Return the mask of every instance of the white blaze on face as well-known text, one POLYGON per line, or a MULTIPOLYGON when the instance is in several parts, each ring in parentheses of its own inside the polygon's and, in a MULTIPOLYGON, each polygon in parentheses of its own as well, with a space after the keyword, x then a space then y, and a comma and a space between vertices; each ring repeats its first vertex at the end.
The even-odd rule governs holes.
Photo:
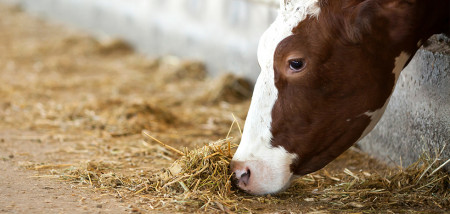
MULTIPOLYGON (((383 115, 388 104, 390 99, 390 96, 386 101, 382 108, 379 109, 372 112, 369 111, 364 113, 364 115, 371 117, 371 121, 364 131, 360 138, 358 139, 361 139, 367 135, 371 130, 373 130, 376 125, 383 115)), ((395 81, 393 90, 391 93, 391 95, 395 88, 395 84, 396 84, 400 74, 403 69, 408 61, 411 55, 411 54, 405 52, 401 52, 399 56, 395 58, 395 63, 394 68, 392 73, 394 73, 395 77, 395 81)))
POLYGON ((250 179, 249 192, 256 194, 261 194, 277 192, 288 186, 292 175, 290 171, 290 166, 297 155, 288 153, 283 147, 273 147, 271 144, 272 135, 270 130, 272 120, 271 115, 272 109, 277 98, 277 90, 274 83, 274 72, 273 65, 274 53, 277 46, 281 41, 292 34, 292 29, 294 28, 309 15, 317 16, 320 10, 317 4, 317 0, 281 0, 281 7, 278 16, 275 21, 263 35, 260 40, 258 50, 258 60, 262 70, 257 80, 254 91, 251 104, 245 124, 243 136, 238 149, 233 158, 234 161, 241 161, 249 164, 252 171, 250 179))

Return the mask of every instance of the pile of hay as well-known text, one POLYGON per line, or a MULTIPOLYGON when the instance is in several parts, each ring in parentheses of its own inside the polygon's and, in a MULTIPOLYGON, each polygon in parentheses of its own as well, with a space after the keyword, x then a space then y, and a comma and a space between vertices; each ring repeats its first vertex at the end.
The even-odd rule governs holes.
POLYGON ((167 169, 162 169, 160 173, 153 175, 149 180, 149 185, 139 191, 155 192, 166 195, 170 195, 174 197, 199 201, 203 203, 202 207, 205 208, 210 204, 216 205, 222 210, 227 209, 235 203, 230 197, 234 192, 232 189, 231 179, 232 173, 229 169, 230 162, 233 155, 233 151, 238 145, 232 142, 233 138, 229 138, 210 143, 198 149, 190 150, 186 148, 183 152, 173 148, 163 143, 149 135, 147 131, 143 131, 144 135, 156 141, 166 147, 170 150, 182 156, 177 160, 167 169))
POLYGON ((205 90, 205 93, 198 97, 197 101, 204 103, 218 103, 224 101, 230 103, 236 103, 241 102, 247 100, 251 98, 252 90, 252 84, 247 80, 243 78, 230 73, 227 73, 214 80, 212 84, 209 85, 207 90, 205 90))
MULTIPOLYGON (((52 170, 55 175, 72 182, 90 186, 103 191, 110 190, 117 193, 120 197, 125 197, 126 191, 130 195, 146 199, 146 203, 154 209, 170 209, 183 210, 196 209, 215 211, 247 211, 246 206, 258 206, 262 204, 275 204, 279 207, 284 204, 299 203, 303 206, 322 207, 328 211, 352 212, 356 210, 363 212, 384 211, 400 212, 408 210, 414 212, 424 207, 428 210, 448 210, 450 199, 449 185, 450 181, 449 174, 443 169, 450 161, 425 155, 417 162, 405 169, 383 169, 379 171, 357 171, 346 168, 342 171, 330 172, 330 167, 297 179, 289 189, 276 195, 258 197, 248 195, 237 190, 231 183, 230 179, 232 175, 229 169, 229 164, 234 150, 237 146, 230 138, 214 142, 197 149, 180 151, 153 138, 174 155, 181 156, 169 167, 156 171, 143 171, 134 175, 122 175, 121 163, 95 162, 90 161, 79 166, 74 166, 67 168, 62 171, 52 170)), ((41 170, 49 167, 43 165, 29 165, 32 169, 41 170)), ((152 138, 148 133, 144 132, 145 137, 152 138)), ((363 161, 362 157, 356 157, 357 161, 363 161)))
MULTIPOLYGON (((303 199, 304 200, 311 203, 328 203, 326 210, 331 211, 348 212, 356 210, 366 212, 381 211, 381 210, 393 212, 415 212, 418 210, 431 210, 431 207, 436 212, 440 212, 449 209, 450 201, 450 175, 443 167, 450 162, 450 159, 445 160, 440 157, 441 153, 437 153, 432 156, 424 152, 422 156, 418 161, 406 168, 389 168, 377 170, 365 171, 361 170, 357 171, 346 168, 341 172, 328 173, 327 168, 300 178, 294 182, 293 187, 283 194, 294 194, 301 191, 306 192, 303 199)), ((355 158, 359 161, 368 161, 359 158, 355 158)))
POLYGON ((103 161, 87 161, 77 165, 42 165, 29 163, 22 165, 29 169, 40 170, 51 169, 51 175, 39 176, 40 177, 51 177, 60 178, 81 185, 86 185, 102 191, 112 190, 116 192, 120 198, 127 198, 131 195, 153 200, 155 198, 159 199, 157 204, 163 201, 163 205, 159 204, 161 207, 172 208, 182 204, 184 209, 191 207, 197 209, 221 211, 232 211, 229 209, 237 210, 236 206, 241 197, 235 194, 237 190, 231 183, 231 179, 232 174, 229 169, 229 164, 237 144, 233 143, 233 138, 229 138, 210 143, 200 148, 191 150, 186 148, 183 152, 163 143, 149 135, 144 130, 143 134, 148 138, 152 138, 163 145, 170 152, 181 157, 174 162, 170 167, 156 171, 143 171, 139 174, 129 175, 122 173, 123 167, 120 163, 103 161))
MULTIPOLYGON (((251 197, 247 202, 280 203, 287 194, 292 201, 296 199, 308 202, 331 203, 327 210, 352 210, 357 209, 362 211, 379 210, 390 210, 403 211, 405 205, 414 207, 423 204, 429 207, 436 206, 443 209, 450 204, 450 194, 449 190, 450 178, 444 167, 450 160, 444 160, 440 159, 441 152, 431 156, 426 153, 415 163, 406 168, 388 169, 379 173, 360 171, 354 172, 346 168, 340 173, 331 174, 325 169, 296 180, 290 189, 275 196, 251 197)), ((144 190, 157 192, 175 198, 189 199, 198 202, 196 207, 205 208, 210 205, 223 211, 238 210, 237 206, 245 194, 236 194, 238 189, 233 189, 230 179, 233 173, 229 171, 229 164, 232 157, 232 149, 238 146, 230 143, 230 139, 215 142, 195 150, 175 151, 183 156, 172 164, 172 166, 149 179, 149 186, 144 190)))

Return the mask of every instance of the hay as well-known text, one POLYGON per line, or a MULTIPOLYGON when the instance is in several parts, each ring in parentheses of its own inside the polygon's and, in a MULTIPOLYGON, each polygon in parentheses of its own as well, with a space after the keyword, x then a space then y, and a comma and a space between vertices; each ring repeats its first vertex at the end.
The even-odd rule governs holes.
POLYGON ((68 120, 76 120, 79 118, 83 118, 82 124, 89 127, 92 129, 104 129, 109 131, 112 136, 124 136, 134 134, 139 134, 144 129, 160 130, 169 125, 173 126, 180 122, 176 115, 167 108, 163 108, 152 103, 144 101, 125 102, 120 99, 106 99, 92 102, 81 108, 79 107, 66 116, 68 120), (90 109, 90 111, 86 111, 85 109, 90 109))
POLYGON ((241 102, 250 98, 252 93, 252 88, 250 82, 247 80, 229 73, 227 73, 214 80, 209 86, 208 90, 205 90, 205 93, 201 95, 197 98, 198 101, 204 103, 217 103, 223 101, 230 103, 236 103, 241 102))
POLYGON ((223 198, 228 196, 231 192, 231 181, 230 183, 231 174, 229 170, 229 165, 231 158, 231 154, 230 149, 235 147, 235 144, 231 145, 230 139, 226 139, 217 142, 211 143, 201 148, 193 150, 186 150, 186 154, 176 161, 173 164, 169 169, 165 170, 163 174, 157 176, 155 189, 160 192, 159 183, 163 189, 167 187, 179 193, 188 192, 210 193, 214 193, 223 198))
POLYGON ((177 68, 172 70, 172 72, 168 72, 165 77, 166 77, 165 81, 194 80, 200 81, 205 79, 207 75, 206 67, 203 62, 195 61, 191 61, 185 60, 187 61, 182 61, 177 67, 177 68))
MULTIPOLYGON (((184 152, 179 151, 167 145, 152 137, 148 133, 143 132, 145 136, 149 137, 178 154, 183 155, 168 168, 161 171, 161 173, 153 175, 149 180, 149 184, 144 190, 151 191, 175 197, 189 198, 191 200, 202 202, 202 207, 205 208, 209 205, 212 204, 223 210, 229 206, 233 205, 237 202, 229 198, 234 191, 232 190, 231 179, 232 174, 229 169, 229 165, 233 154, 232 152, 238 145, 232 142, 232 138, 225 139, 210 143, 198 149, 190 150, 186 148, 184 152)), ((143 189, 138 192, 143 192, 143 189)))
POLYGON ((340 173, 332 175, 325 169, 298 179, 289 192, 301 190, 311 191, 312 195, 316 201, 330 202, 330 207, 326 210, 337 210, 341 211, 355 209, 366 212, 372 212, 378 210, 388 210, 396 212, 405 211, 407 207, 413 211, 423 207, 436 207, 443 210, 448 210, 450 199, 449 185, 450 181, 449 173, 443 169, 444 164, 448 164, 449 160, 441 160, 439 154, 435 154, 433 159, 428 153, 424 153, 419 160, 405 169, 401 168, 395 169, 388 168, 386 170, 370 172, 362 171, 356 172, 346 168, 340 173))
POLYGON ((121 39, 115 38, 108 38, 101 41, 100 42, 98 48, 98 53, 107 55, 110 54, 119 54, 117 55, 129 54, 133 52, 133 49, 130 44, 129 44, 121 39))
MULTIPOLYGON (((386 172, 377 174, 363 171, 355 172, 346 168, 339 174, 331 175, 326 169, 298 179, 288 191, 280 194, 281 199, 285 193, 291 196, 307 190, 312 194, 304 197, 304 202, 314 202, 318 201, 327 202, 334 201, 330 209, 345 210, 352 210, 356 209, 364 211, 384 209, 394 209, 405 205, 416 206, 423 204, 436 206, 440 208, 448 207, 450 196, 449 190, 450 179, 449 174, 443 168, 450 160, 440 160, 440 153, 435 154, 435 158, 426 153, 415 163, 405 169, 392 169, 386 172)), ((172 166, 149 179, 149 186, 145 189, 177 198, 190 199, 197 202, 197 207, 202 204, 201 209, 210 204, 219 209, 224 210, 224 208, 237 210, 238 201, 242 199, 242 195, 236 194, 236 189, 232 189, 230 178, 232 174, 229 170, 229 163, 232 157, 231 148, 238 147, 227 139, 208 144, 201 148, 193 150, 186 149, 183 156, 172 164, 172 166)), ((263 199, 266 203, 280 203, 280 198, 268 196, 269 200, 263 199)), ((254 199, 261 202, 261 197, 254 197, 254 199)))
POLYGON ((201 81, 206 79, 207 75, 206 67, 203 62, 192 60, 181 60, 180 58, 173 56, 166 56, 159 59, 160 63, 157 69, 158 74, 156 77, 160 83, 166 84, 169 82, 197 81, 201 81))
MULTIPOLYGON (((286 191, 273 196, 251 196, 237 190, 231 183, 230 178, 232 174, 229 170, 229 165, 233 152, 237 146, 230 138, 210 143, 200 148, 179 150, 174 148, 164 151, 170 151, 172 157, 179 157, 171 166, 155 171, 140 171, 134 174, 121 174, 123 166, 119 163, 102 161, 98 162, 88 161, 77 166, 61 169, 64 165, 41 165, 29 163, 30 169, 39 170, 54 168, 51 175, 44 175, 49 178, 55 176, 82 185, 86 185, 98 190, 114 192, 121 198, 129 198, 137 196, 148 200, 147 204, 154 209, 198 210, 205 211, 244 212, 253 210, 248 208, 271 204, 278 207, 295 203, 299 203, 307 207, 321 207, 327 211, 373 213, 381 210, 395 212, 426 210, 434 212, 448 210, 450 198, 449 188, 450 180, 449 175, 443 167, 450 160, 442 160, 437 156, 425 155, 417 162, 406 168, 365 171, 345 168, 340 171, 330 172, 330 167, 302 177, 294 181, 293 185, 286 191)), ((367 156, 359 156, 356 161, 367 161, 367 156)), ((157 144, 169 149, 168 145, 159 141, 157 144)), ((150 140, 148 133, 143 135, 150 140)))

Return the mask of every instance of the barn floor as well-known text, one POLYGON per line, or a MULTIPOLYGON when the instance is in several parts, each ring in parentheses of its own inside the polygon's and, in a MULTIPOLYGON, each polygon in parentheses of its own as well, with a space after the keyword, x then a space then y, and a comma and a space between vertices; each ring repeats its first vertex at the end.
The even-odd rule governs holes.
MULTIPOLYGON (((178 157, 159 145, 144 141, 141 131, 147 129, 157 138, 179 149, 200 147, 209 142, 225 138, 235 115, 242 126, 249 104, 249 90, 244 82, 231 76, 225 76, 212 79, 206 77, 203 65, 198 62, 169 57, 150 59, 135 53, 125 44, 117 40, 97 40, 77 30, 29 16, 16 7, 0 6, 0 213, 117 213, 132 212, 136 213, 157 212, 231 212, 330 213, 349 212, 353 213, 404 212, 444 213, 449 211, 448 176, 438 181, 447 185, 443 191, 431 188, 427 194, 417 195, 413 192, 397 192, 379 185, 363 186, 362 182, 382 179, 400 169, 390 168, 354 148, 347 152, 321 171, 299 179, 288 191, 275 196, 254 197, 239 192, 239 201, 228 207, 212 203, 208 206, 194 205, 180 201, 174 202, 148 192, 119 185, 100 186, 91 184, 90 180, 80 181, 71 171, 78 168, 102 165, 109 173, 120 174, 122 178, 136 178, 169 166, 178 157), (332 189, 341 185, 346 185, 345 191, 332 189)), ((239 130, 233 129, 231 133, 238 143, 239 130)))

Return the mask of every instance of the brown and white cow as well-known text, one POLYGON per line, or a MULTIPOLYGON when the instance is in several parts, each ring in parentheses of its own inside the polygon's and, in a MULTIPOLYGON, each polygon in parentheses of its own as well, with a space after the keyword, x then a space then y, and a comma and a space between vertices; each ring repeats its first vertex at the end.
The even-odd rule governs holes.
POLYGON ((449 32, 450 0, 281 0, 279 14, 275 21, 261 37, 258 50, 258 60, 262 70, 257 80, 242 139, 231 164, 239 187, 252 194, 263 194, 279 192, 287 187, 295 175, 303 175, 320 169, 338 156, 373 129, 383 113, 401 71, 424 41, 434 33, 449 32))

